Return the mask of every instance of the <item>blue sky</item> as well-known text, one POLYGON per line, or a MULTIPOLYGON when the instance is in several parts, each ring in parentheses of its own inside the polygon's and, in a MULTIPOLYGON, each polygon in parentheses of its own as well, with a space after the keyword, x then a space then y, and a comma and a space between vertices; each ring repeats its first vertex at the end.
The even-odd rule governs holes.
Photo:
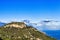
POLYGON ((39 21, 43 19, 49 19, 60 20, 60 0, 0 0, 0 21, 14 21, 15 20, 20 21, 18 20, 26 19, 34 21, 39 21))

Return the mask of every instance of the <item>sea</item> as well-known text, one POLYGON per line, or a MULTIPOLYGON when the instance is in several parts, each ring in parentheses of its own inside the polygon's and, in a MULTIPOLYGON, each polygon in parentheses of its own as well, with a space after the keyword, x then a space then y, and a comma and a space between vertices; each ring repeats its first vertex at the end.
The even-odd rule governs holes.
POLYGON ((45 35, 51 36, 49 37, 56 38, 58 40, 60 40, 60 30, 45 30, 43 32, 47 34, 45 35))

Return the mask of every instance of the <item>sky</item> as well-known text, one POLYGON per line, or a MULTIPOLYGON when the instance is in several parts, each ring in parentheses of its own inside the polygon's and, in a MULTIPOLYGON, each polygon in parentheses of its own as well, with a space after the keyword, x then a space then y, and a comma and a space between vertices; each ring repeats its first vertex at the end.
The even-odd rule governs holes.
POLYGON ((3 21, 7 22, 12 21, 16 21, 25 20, 23 19, 27 20, 31 20, 33 22, 39 21, 44 19, 48 19, 59 20, 60 22, 60 0, 0 0, 0 21, 3 21))

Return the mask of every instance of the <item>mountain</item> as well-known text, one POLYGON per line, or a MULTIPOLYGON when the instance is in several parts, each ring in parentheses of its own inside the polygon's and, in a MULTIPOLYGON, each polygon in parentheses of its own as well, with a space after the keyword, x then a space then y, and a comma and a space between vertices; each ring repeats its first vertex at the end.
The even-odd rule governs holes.
POLYGON ((49 36, 48 36, 42 32, 39 31, 35 28, 31 26, 27 26, 25 23, 21 22, 13 22, 9 23, 2 27, 0 27, 0 39, 3 40, 57 40, 53 38, 49 36), (17 26, 18 24, 18 28, 17 26))
POLYGON ((30 23, 30 20, 22 20, 22 22, 29 23, 30 23))
POLYGON ((26 25, 31 26, 32 26, 32 23, 30 23, 30 20, 23 20, 22 23, 23 21, 26 25))
POLYGON ((0 26, 3 26, 7 23, 0 22, 0 26))

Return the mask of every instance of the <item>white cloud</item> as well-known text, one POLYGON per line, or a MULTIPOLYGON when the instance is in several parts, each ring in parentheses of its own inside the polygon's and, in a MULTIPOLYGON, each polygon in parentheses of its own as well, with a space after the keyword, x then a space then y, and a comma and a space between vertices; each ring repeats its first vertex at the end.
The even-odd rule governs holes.
POLYGON ((60 30, 60 22, 52 21, 51 22, 45 23, 37 23, 37 27, 36 28, 44 30, 60 30))

